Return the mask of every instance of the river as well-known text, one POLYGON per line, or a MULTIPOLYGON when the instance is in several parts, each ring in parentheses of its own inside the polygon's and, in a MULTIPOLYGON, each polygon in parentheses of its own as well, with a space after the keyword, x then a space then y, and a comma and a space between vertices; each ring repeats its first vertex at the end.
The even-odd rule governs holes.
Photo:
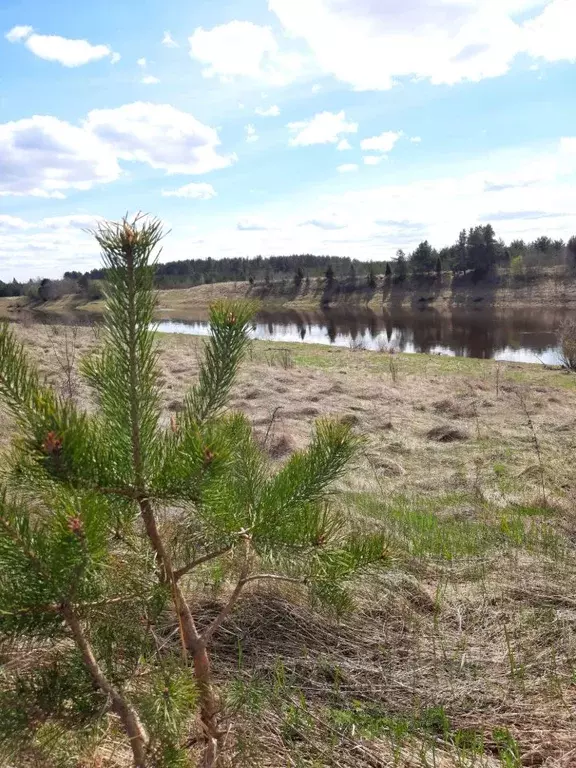
MULTIPOLYGON (((259 313, 252 331, 253 338, 267 341, 313 343, 374 350, 390 349, 410 353, 414 352, 524 362, 558 363, 558 328, 568 314, 565 310, 540 307, 508 310, 460 309, 440 311, 429 308, 383 310, 379 312, 367 310, 343 311, 334 309, 321 312, 277 311, 259 313)), ((208 324, 204 322, 183 322, 175 320, 160 322, 159 330, 164 332, 203 335, 208 334, 208 324)))

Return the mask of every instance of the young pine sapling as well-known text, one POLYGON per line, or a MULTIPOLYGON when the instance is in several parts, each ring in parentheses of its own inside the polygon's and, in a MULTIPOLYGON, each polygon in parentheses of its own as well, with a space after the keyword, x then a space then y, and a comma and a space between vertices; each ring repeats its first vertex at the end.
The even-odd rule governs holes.
POLYGON ((0 397, 15 418, 17 437, 4 469, 0 506, 0 646, 37 649, 37 663, 15 664, 4 676, 0 698, 0 750, 22 755, 30 744, 37 750, 47 732, 63 734, 71 745, 83 735, 94 736, 113 712, 124 731, 136 767, 193 765, 190 729, 198 710, 204 766, 216 766, 222 753, 221 705, 211 669, 209 647, 247 585, 279 579, 302 584, 317 598, 343 606, 348 582, 357 571, 388 562, 387 542, 381 534, 365 534, 329 505, 332 488, 354 457, 359 442, 348 425, 337 420, 318 421, 309 448, 292 455, 280 469, 273 468, 255 439, 246 416, 226 411, 230 392, 248 345, 254 307, 243 302, 215 304, 210 311, 210 331, 196 384, 189 390, 182 409, 168 425, 163 421, 157 339, 155 325, 154 256, 162 236, 160 222, 139 217, 101 225, 95 232, 107 272, 107 299, 100 348, 83 361, 82 372, 93 391, 96 408, 88 412, 44 384, 8 325, 0 327, 0 397), (232 586, 218 614, 207 625, 198 612, 199 568, 220 560, 232 586), (164 640, 173 626, 181 639, 178 648, 164 640))

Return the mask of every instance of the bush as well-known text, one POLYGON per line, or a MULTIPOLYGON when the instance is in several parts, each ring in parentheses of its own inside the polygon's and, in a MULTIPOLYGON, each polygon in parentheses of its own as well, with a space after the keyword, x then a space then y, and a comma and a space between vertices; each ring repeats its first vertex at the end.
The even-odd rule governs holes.
POLYGON ((563 367, 570 371, 576 372, 576 319, 571 318, 564 321, 559 330, 560 348, 560 361, 563 367))

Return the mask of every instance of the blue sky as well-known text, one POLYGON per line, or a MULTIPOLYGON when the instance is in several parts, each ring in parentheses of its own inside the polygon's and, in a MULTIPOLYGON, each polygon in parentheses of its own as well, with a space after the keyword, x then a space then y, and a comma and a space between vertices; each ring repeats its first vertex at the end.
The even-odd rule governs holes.
POLYGON ((85 230, 100 217, 113 218, 140 210, 160 216, 172 232, 165 242, 163 259, 308 252, 378 259, 393 257, 398 247, 408 250, 426 237, 439 247, 454 240, 460 228, 491 220, 505 240, 544 233, 564 238, 576 232, 576 48, 573 42, 576 0, 195 0, 118 0, 109 4, 58 0, 3 0, 0 10, 0 279, 58 276, 67 269, 96 267, 99 255, 85 230))

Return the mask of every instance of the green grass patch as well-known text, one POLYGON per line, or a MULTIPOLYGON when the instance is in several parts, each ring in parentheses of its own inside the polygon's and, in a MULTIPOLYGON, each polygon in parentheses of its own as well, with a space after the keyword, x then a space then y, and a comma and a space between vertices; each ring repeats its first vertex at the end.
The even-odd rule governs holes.
POLYGON ((481 557, 492 552, 516 549, 542 553, 555 559, 563 558, 568 544, 543 518, 551 516, 550 510, 524 505, 514 505, 501 510, 485 505, 479 507, 469 494, 448 494, 430 498, 401 495, 386 500, 374 493, 349 494, 350 500, 359 513, 378 521, 385 527, 396 547, 412 557, 437 559, 449 562, 465 558, 481 557))

